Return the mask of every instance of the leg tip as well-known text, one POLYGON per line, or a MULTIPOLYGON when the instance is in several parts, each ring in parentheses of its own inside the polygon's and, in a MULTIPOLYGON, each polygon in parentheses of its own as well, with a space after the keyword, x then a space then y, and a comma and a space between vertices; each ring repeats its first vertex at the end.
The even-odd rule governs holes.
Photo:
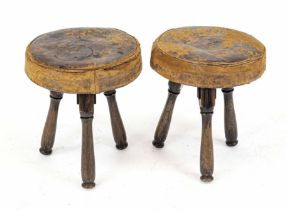
POLYGON ((83 188, 87 189, 91 189, 95 187, 95 183, 93 182, 83 182, 82 185, 83 188))
POLYGON ((213 181, 213 176, 211 175, 203 175, 200 177, 201 181, 202 181, 206 183, 208 183, 212 181, 213 181))
POLYGON ((238 144, 238 140, 233 140, 235 141, 226 141, 226 145, 232 147, 237 145, 238 144))
POLYGON ((127 148, 128 147, 128 143, 125 143, 121 144, 117 144, 116 147, 118 150, 123 150, 127 148))
POLYGON ((39 150, 41 154, 46 155, 50 155, 52 153, 52 149, 40 148, 39 150))
POLYGON ((157 148, 163 148, 164 146, 164 142, 160 142, 155 140, 151 143, 157 148))

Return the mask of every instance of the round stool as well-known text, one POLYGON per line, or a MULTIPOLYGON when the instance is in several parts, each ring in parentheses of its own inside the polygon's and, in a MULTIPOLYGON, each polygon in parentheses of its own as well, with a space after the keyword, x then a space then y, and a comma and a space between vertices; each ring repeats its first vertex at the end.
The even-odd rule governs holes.
POLYGON ((213 148, 211 128, 211 123, 216 94, 216 88, 221 88, 224 95, 225 112, 224 113, 226 144, 234 147, 237 143, 237 127, 232 95, 233 91, 233 87, 249 83, 259 78, 263 73, 265 69, 266 57, 265 47, 255 38, 245 33, 230 29, 218 27, 184 27, 169 30, 165 32, 157 38, 153 45, 151 56, 151 67, 161 75, 169 80, 169 93, 167 101, 157 127, 154 138, 153 145, 158 148, 162 148, 168 132, 175 102, 183 84, 197 87, 201 113, 202 117, 202 133, 200 159, 201 180, 207 182, 213 180, 213 148))
POLYGON ((107 98, 109 107, 113 134, 117 149, 125 149, 128 145, 125 131, 115 98, 116 89, 128 84, 137 78, 141 71, 141 55, 139 42, 132 36, 120 30, 108 28, 75 28, 60 30, 44 34, 33 40, 28 46, 26 50, 26 56, 25 71, 29 78, 35 83, 50 90, 50 106, 42 136, 40 152, 45 155, 51 154, 54 142, 59 104, 64 92, 77 94, 77 101, 79 107, 82 124, 82 178, 83 182, 82 186, 86 188, 91 188, 95 186, 95 162, 93 144, 92 124, 96 94, 103 92, 107 98))

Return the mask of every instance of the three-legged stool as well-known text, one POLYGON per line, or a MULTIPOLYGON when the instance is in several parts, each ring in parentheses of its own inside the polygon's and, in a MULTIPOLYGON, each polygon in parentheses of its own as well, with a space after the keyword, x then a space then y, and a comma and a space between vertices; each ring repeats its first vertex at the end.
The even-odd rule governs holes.
POLYGON ((169 80, 169 92, 167 101, 155 132, 153 145, 158 148, 163 148, 168 132, 176 99, 180 92, 182 84, 198 87, 198 96, 202 118, 202 133, 200 159, 201 180, 207 182, 212 181, 214 164, 213 157, 212 128, 211 122, 216 95, 216 88, 221 88, 224 95, 225 112, 224 113, 226 144, 229 146, 234 146, 238 143, 237 136, 237 128, 232 95, 233 91, 233 87, 249 83, 259 78, 263 73, 265 69, 265 47, 255 38, 245 33, 229 29, 217 27, 185 27, 183 28, 171 29, 160 35, 156 40, 153 45, 151 57, 151 67, 161 75, 169 80))
POLYGON ((95 186, 95 163, 93 141, 92 123, 94 111, 94 105, 96 101, 96 94, 103 92, 107 98, 109 107, 113 134, 117 149, 125 149, 128 145, 125 131, 115 98, 116 89, 128 84, 139 76, 141 69, 141 55, 139 42, 132 36, 122 31, 116 29, 102 28, 76 28, 55 31, 41 35, 32 41, 26 49, 26 60, 25 69, 26 73, 31 80, 37 84, 50 90, 50 106, 42 137, 40 152, 45 155, 51 154, 55 136, 59 103, 63 96, 63 93, 72 93, 77 94, 77 101, 79 105, 80 115, 82 122, 82 179, 84 188, 91 188, 95 186))

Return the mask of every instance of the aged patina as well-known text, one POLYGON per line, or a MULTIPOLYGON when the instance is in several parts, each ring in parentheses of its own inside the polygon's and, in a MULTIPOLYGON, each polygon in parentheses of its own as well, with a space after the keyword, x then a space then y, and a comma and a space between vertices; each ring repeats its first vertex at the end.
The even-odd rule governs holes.
POLYGON ((218 27, 183 27, 169 30, 165 32, 156 39, 153 45, 151 56, 151 67, 161 75, 169 80, 169 87, 167 100, 156 129, 153 142, 153 145, 158 148, 163 148, 169 129, 176 99, 180 93, 182 84, 194 86, 198 88, 198 96, 200 107, 200 111, 202 118, 202 134, 201 139, 200 162, 201 180, 205 182, 209 182, 213 180, 214 160, 212 134, 212 117, 215 104, 216 92, 216 88, 221 88, 224 95, 224 123, 226 142, 227 146, 236 146, 238 142, 237 124, 233 100, 233 94, 234 86, 242 85, 254 81, 262 75, 265 69, 266 53, 264 45, 252 36, 236 30, 218 27))
POLYGON ((71 29, 64 29, 48 33, 41 35, 32 41, 28 46, 26 50, 26 62, 25 69, 27 74, 32 81, 41 86, 55 91, 69 93, 98 93, 115 89, 123 86, 134 80, 139 74, 141 70, 141 65, 140 46, 138 41, 130 35, 117 29, 109 28, 75 28, 71 29))
POLYGON ((117 150, 122 150, 128 147, 128 143, 124 126, 119 110, 116 99, 116 88, 124 86, 135 80, 141 71, 141 55, 139 42, 132 36, 124 32, 117 29, 107 28, 75 28, 71 29, 64 29, 44 34, 33 40, 28 46, 26 50, 26 58, 25 69, 26 73, 31 80, 37 84, 50 90, 50 105, 45 124, 42 137, 40 151, 44 155, 51 155, 55 139, 59 106, 64 93, 73 93, 77 94, 77 102, 79 106, 80 115, 82 123, 82 149, 81 164, 82 186, 85 188, 93 188, 95 184, 96 173, 95 172, 95 163, 92 122, 94 117, 94 105, 96 102, 96 94, 103 92, 107 99, 110 113, 112 131, 117 150))
POLYGON ((151 60, 151 65, 153 69, 166 78, 174 82, 205 88, 217 88, 232 87, 248 83, 260 77, 263 73, 265 69, 265 47, 255 38, 245 33, 230 29, 218 27, 184 27, 169 30, 165 32, 157 38, 153 45, 151 60))

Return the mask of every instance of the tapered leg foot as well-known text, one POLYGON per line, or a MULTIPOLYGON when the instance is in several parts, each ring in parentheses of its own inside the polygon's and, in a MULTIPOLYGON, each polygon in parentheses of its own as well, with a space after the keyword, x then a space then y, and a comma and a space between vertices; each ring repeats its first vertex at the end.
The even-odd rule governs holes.
POLYGON ((182 85, 171 81, 169 81, 169 90, 168 96, 164 109, 162 113, 155 132, 153 144, 156 148, 162 148, 164 147, 164 143, 166 139, 170 125, 171 120, 175 103, 176 99, 179 94, 182 87, 182 85))
POLYGON ((116 143, 116 148, 119 150, 123 150, 127 148, 128 147, 128 143, 124 143, 117 145, 116 143))
POLYGON ((224 95, 224 120, 225 130, 226 144, 229 146, 234 146, 238 144, 237 135, 238 135, 237 128, 236 116, 235 113, 233 99, 233 93, 234 89, 232 88, 223 88, 222 91, 224 95))
POLYGON ((83 184, 82 182, 82 187, 88 189, 94 188, 95 187, 95 183, 93 182, 84 182, 83 184))
POLYGON ((95 95, 89 94, 79 94, 78 96, 78 100, 82 125, 82 148, 81 167, 82 181, 83 179, 82 187, 87 188, 93 188, 95 185, 95 160, 94 153, 93 138, 92 125, 94 109, 95 97, 95 95))
POLYGON ((156 148, 163 148, 164 146, 164 142, 154 140, 152 143, 156 148))
POLYGON ((200 102, 200 106, 202 118, 202 132, 201 143, 200 162, 201 180, 205 182, 209 182, 213 180, 213 176, 212 176, 214 168, 213 146, 212 137, 212 116, 215 103, 216 93, 216 89, 202 88, 198 88, 198 97, 200 102))
POLYGON ((232 141, 226 141, 226 145, 232 147, 237 145, 238 144, 238 140, 234 140, 232 141))
POLYGON ((41 146, 39 150, 41 154, 46 155, 50 155, 52 152, 52 148, 54 144, 55 138, 56 129, 57 125, 57 120, 59 105, 61 100, 63 96, 63 94, 58 92, 50 91, 50 105, 43 132, 41 142, 41 146))
POLYGON ((52 149, 42 148, 39 149, 39 150, 41 154, 46 155, 50 155, 52 153, 52 149))
POLYGON ((200 177, 201 181, 202 181, 207 183, 213 181, 213 179, 214 179, 212 175, 203 175, 200 177))
POLYGON ((116 148, 120 150, 126 149, 128 145, 126 135, 125 129, 121 118, 119 110, 117 104, 115 94, 116 96, 116 91, 114 90, 110 91, 108 91, 104 93, 107 99, 110 113, 111 122, 114 140, 116 144, 116 148))

